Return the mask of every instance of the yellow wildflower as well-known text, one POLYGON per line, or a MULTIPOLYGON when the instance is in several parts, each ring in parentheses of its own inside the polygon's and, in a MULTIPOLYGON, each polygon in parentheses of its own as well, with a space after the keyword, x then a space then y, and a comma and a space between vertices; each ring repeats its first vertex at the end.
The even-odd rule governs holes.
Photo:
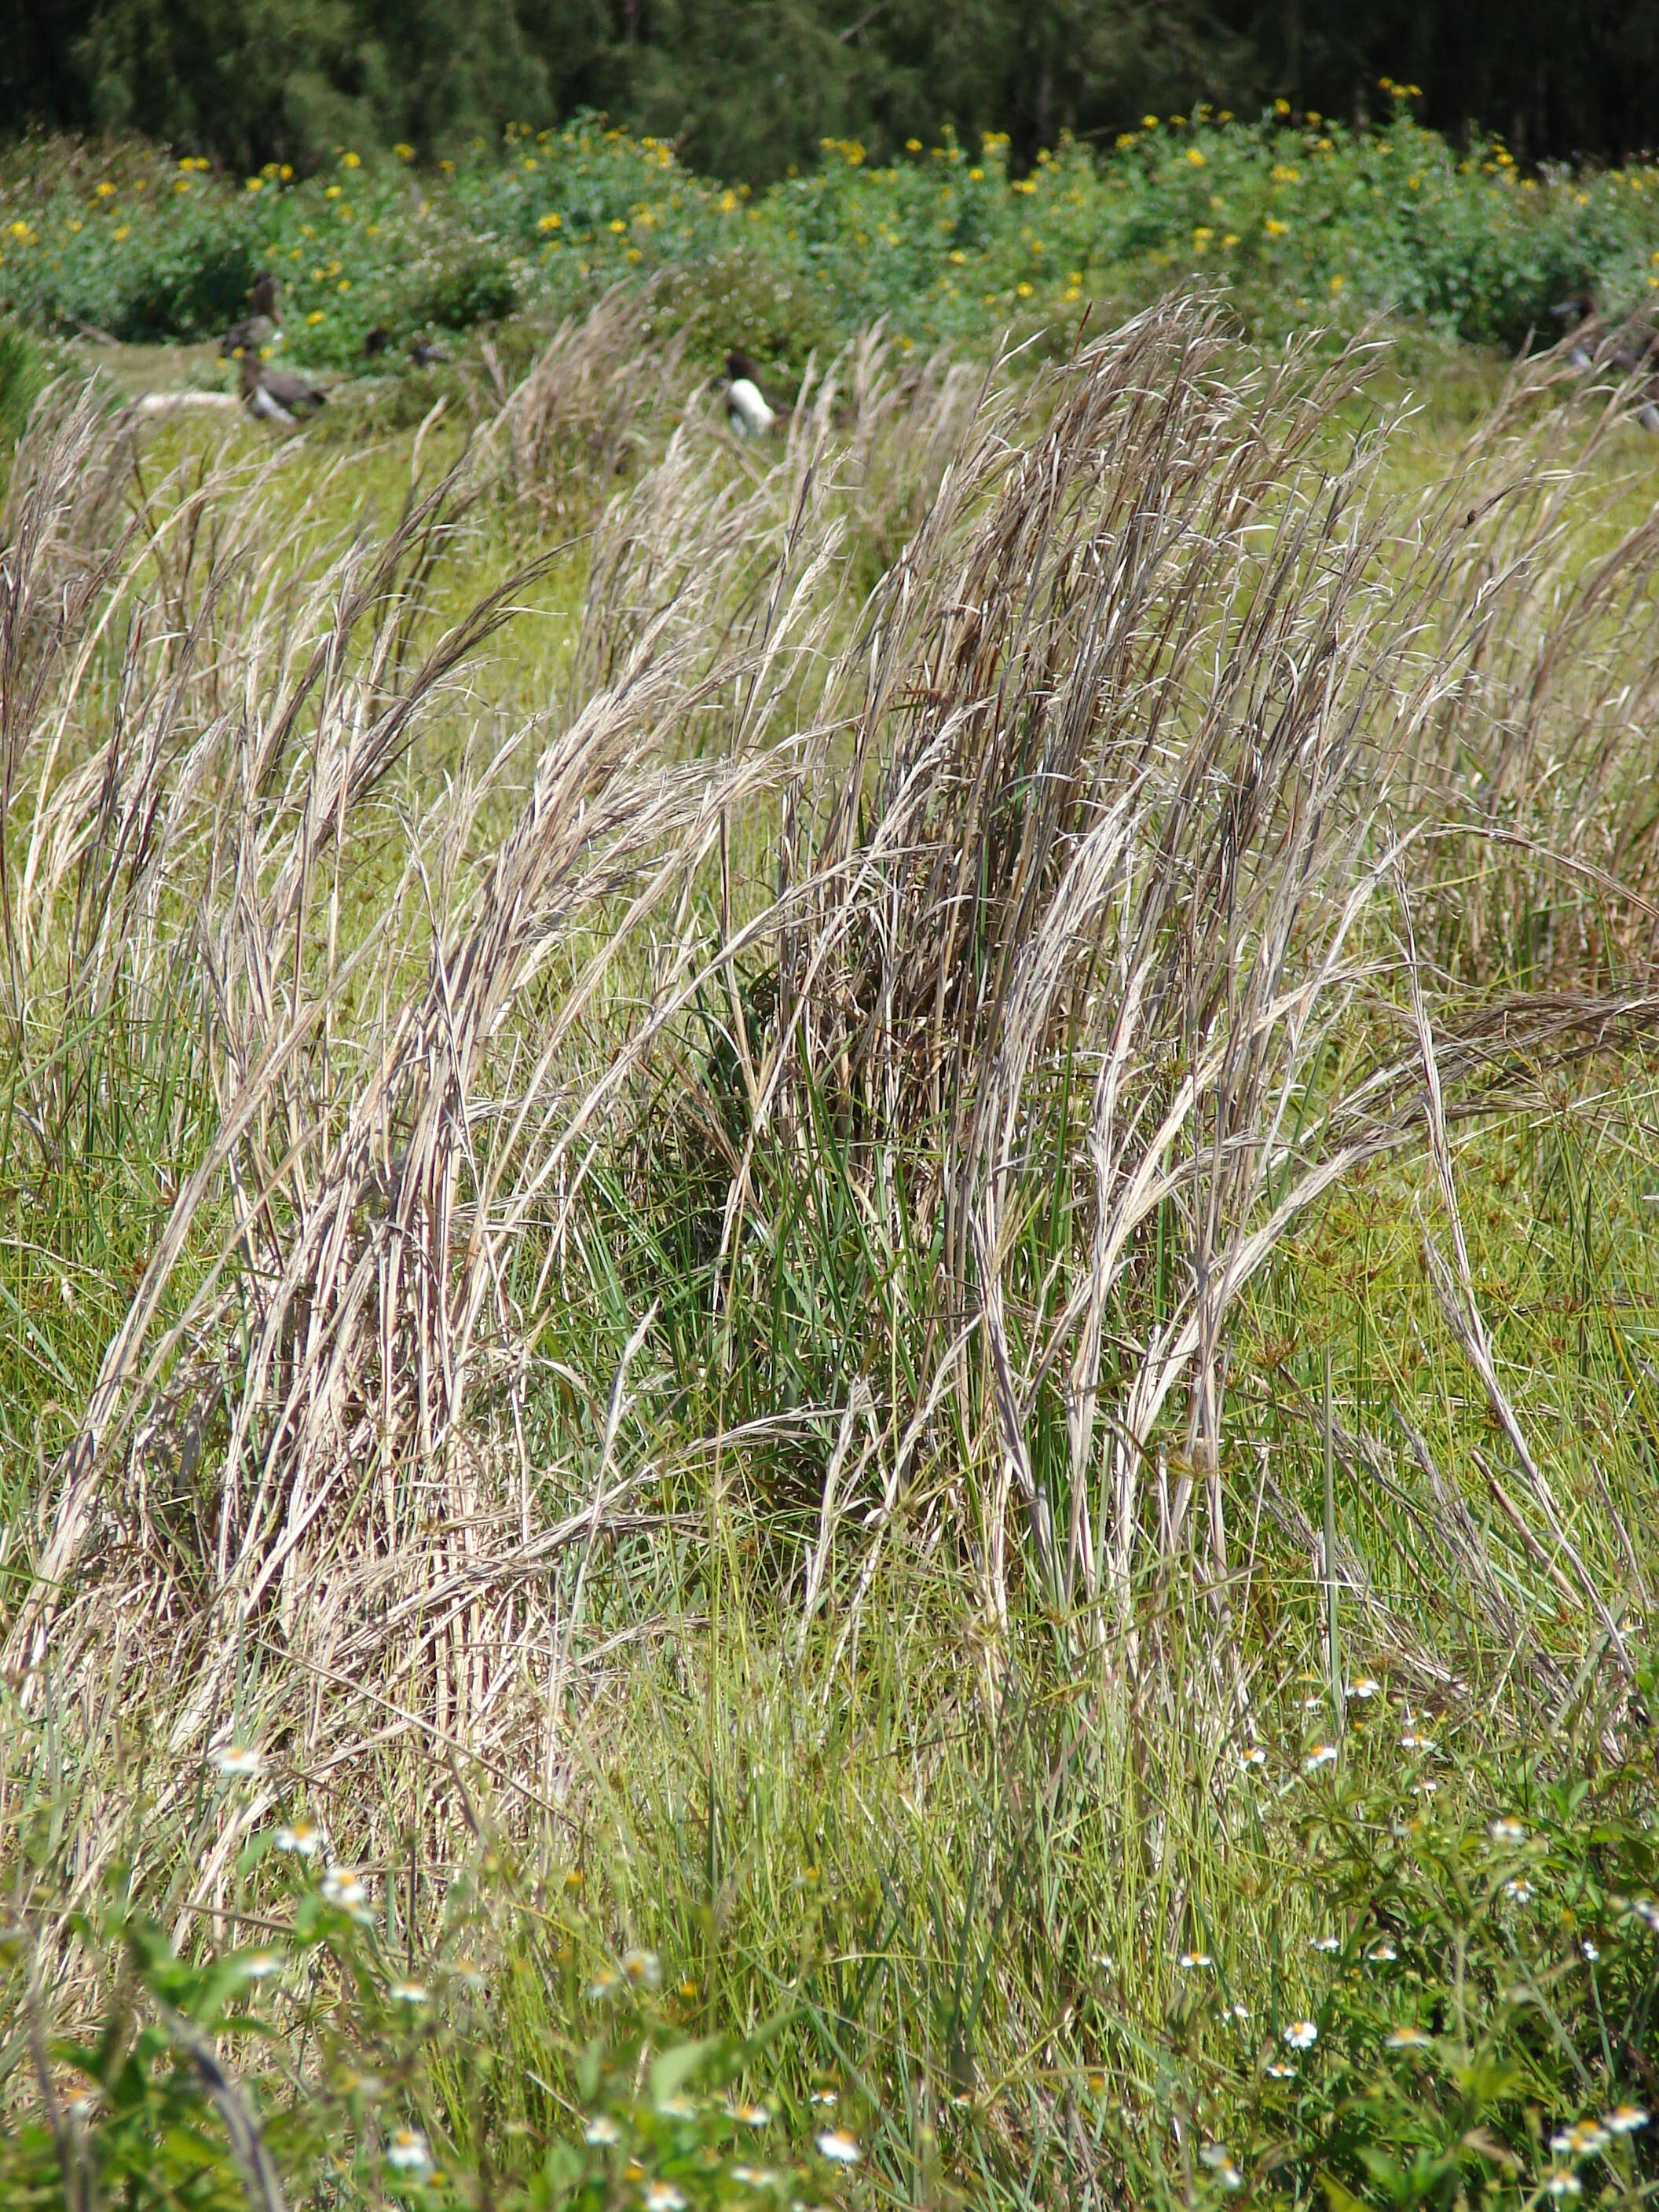
POLYGON ((112 233, 112 238, 117 243, 124 240, 131 235, 131 225, 123 224, 116 228, 112 233))
POLYGON ((1159 118, 1155 115, 1143 115, 1142 122, 1143 127, 1147 130, 1153 130, 1158 127, 1159 118))
POLYGON ((405 162, 412 161, 415 157, 415 148, 404 142, 398 142, 394 144, 393 150, 396 156, 405 162))
POLYGON ((347 151, 341 155, 342 165, 348 169, 356 169, 361 167, 361 158, 356 152, 347 151))
POLYGON ((1270 217, 1266 221, 1265 230, 1269 238, 1279 238, 1288 234, 1289 225, 1274 218, 1270 217))
POLYGON ((253 177, 246 179, 246 190, 251 193, 258 193, 263 190, 264 179, 259 177, 253 177))
POLYGON ((1206 157, 1199 147, 1194 146, 1187 149, 1186 158, 1190 165, 1200 167, 1206 166, 1206 157))
POLYGON ((95 197, 101 200, 113 196, 117 188, 113 184, 106 180, 102 180, 95 186, 95 197))
POLYGON ((545 234, 562 228, 562 216, 556 211, 550 211, 540 218, 538 228, 545 234))

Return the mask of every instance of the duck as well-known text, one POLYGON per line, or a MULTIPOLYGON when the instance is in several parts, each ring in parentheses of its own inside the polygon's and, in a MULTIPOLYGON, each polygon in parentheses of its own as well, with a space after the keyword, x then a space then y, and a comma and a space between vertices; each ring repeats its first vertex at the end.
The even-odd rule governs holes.
POLYGON ((362 342, 362 351, 365 357, 371 360, 379 358, 385 351, 390 339, 391 333, 384 325, 376 325, 365 333, 362 342))
POLYGON ((221 358, 228 359, 240 354, 257 353, 280 339, 282 330, 276 281, 270 270, 257 271, 249 294, 247 315, 230 328, 222 337, 219 349, 221 358))
POLYGON ((450 357, 435 341, 418 335, 410 339, 408 348, 410 355, 416 366, 422 368, 449 362, 450 357))
POLYGON ((1605 366, 1631 371, 1646 368, 1659 357, 1659 330, 1631 319, 1610 331, 1589 290, 1579 289, 1550 308, 1552 318, 1562 323, 1571 342, 1565 359, 1574 367, 1605 366))
POLYGON ((1580 369, 1600 368, 1644 379, 1644 397, 1634 417, 1644 430, 1659 434, 1659 330, 1630 319, 1610 332, 1590 291, 1580 288, 1549 310, 1553 318, 1565 325, 1570 342, 1565 356, 1568 366, 1580 369))
POLYGON ((747 354, 736 350, 727 354, 726 365, 728 380, 726 401, 728 423, 734 434, 745 438, 763 436, 771 431, 777 419, 776 410, 769 404, 760 388, 758 367, 747 354))
POLYGON ((313 414, 326 404, 326 395, 301 375, 269 367, 251 349, 243 349, 240 356, 240 392, 241 399, 257 418, 289 426, 303 416, 313 414))

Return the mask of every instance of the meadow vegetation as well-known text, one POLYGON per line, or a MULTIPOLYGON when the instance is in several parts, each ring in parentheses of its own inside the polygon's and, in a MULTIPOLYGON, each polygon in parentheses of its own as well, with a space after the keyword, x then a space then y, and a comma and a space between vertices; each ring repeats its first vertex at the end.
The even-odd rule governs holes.
POLYGON ((1549 309, 1577 286, 1590 285, 1614 315, 1644 309, 1659 283, 1659 167, 1522 173, 1499 140, 1460 148, 1413 120, 1411 87, 1390 87, 1393 121, 1366 131, 1272 107, 1255 123, 1208 112, 1146 121, 1103 152, 1069 141, 1012 175, 1006 137, 910 146, 893 166, 875 167, 857 140, 826 141, 818 167, 754 193, 687 171, 667 144, 580 118, 559 131, 519 129, 441 165, 417 165, 408 145, 386 154, 343 149, 326 171, 303 178, 276 162, 241 180, 131 142, 24 141, 0 162, 0 306, 26 329, 67 338, 89 328, 125 342, 216 339, 240 311, 255 270, 269 266, 285 288, 284 354, 316 366, 361 367, 368 332, 462 331, 518 313, 553 319, 592 306, 615 283, 658 279, 660 317, 688 326, 711 362, 741 332, 757 359, 798 376, 881 319, 901 347, 983 352, 989 328, 1037 338, 1146 305, 1179 280, 1222 281, 1255 337, 1280 338, 1313 318, 1340 331, 1386 311, 1425 335, 1510 349, 1559 335, 1549 309))
POLYGON ((950 144, 875 174, 851 147, 754 202, 685 177, 665 149, 580 128, 453 176, 365 160, 326 179, 226 186, 131 148, 9 171, 4 284, 36 331, 210 332, 259 262, 291 266, 290 349, 344 364, 372 321, 457 328, 518 308, 399 422, 374 396, 325 437, 144 417, 70 378, 32 399, 1 523, 0 1856, 0 2194, 9 2206, 941 2204, 1639 2205, 1653 2196, 1659 1919, 1651 1596, 1659 1431, 1656 507, 1629 391, 1535 351, 1470 412, 1399 399, 1412 326, 1343 327, 1370 306, 1497 337, 1570 276, 1646 295, 1648 176, 1521 182, 1495 150, 1467 167, 1404 116, 1381 139, 1205 119, 1149 128, 1099 166, 1068 149, 1020 182, 950 144), (703 368, 738 328, 796 373, 776 443, 734 441, 703 368), (505 290, 448 315, 434 287, 489 268, 505 290), (1079 336, 1083 302, 1152 303, 1079 336))

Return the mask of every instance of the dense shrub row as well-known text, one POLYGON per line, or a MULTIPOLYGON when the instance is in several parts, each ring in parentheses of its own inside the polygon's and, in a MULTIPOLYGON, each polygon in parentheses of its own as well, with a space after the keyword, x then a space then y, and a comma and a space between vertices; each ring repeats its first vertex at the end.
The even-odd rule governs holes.
POLYGON ((502 147, 476 143, 469 161, 418 169, 408 148, 388 158, 342 149, 331 174, 300 180, 283 167, 235 180, 142 145, 30 142, 0 165, 0 303, 27 325, 65 333, 88 325, 123 340, 200 339, 224 328, 263 264, 280 272, 289 303, 285 344, 300 359, 342 365, 357 357, 369 329, 463 328, 521 307, 568 307, 626 276, 671 273, 689 313, 700 307, 762 354, 793 362, 882 316, 908 343, 982 343, 988 328, 1074 320, 1088 301, 1130 305, 1193 275, 1226 281, 1259 330, 1395 309, 1468 340, 1514 346, 1542 325, 1564 290, 1589 283, 1620 313, 1639 306, 1659 281, 1659 168, 1524 175, 1496 141, 1464 154, 1414 122, 1402 94, 1391 125, 1364 133, 1272 110, 1255 124, 1212 114, 1147 119, 1101 156, 1071 143, 1020 179, 1010 175, 1005 140, 910 147, 902 163, 877 170, 857 142, 835 142, 818 168, 753 196, 690 173, 666 145, 582 120, 557 133, 510 131, 502 147))

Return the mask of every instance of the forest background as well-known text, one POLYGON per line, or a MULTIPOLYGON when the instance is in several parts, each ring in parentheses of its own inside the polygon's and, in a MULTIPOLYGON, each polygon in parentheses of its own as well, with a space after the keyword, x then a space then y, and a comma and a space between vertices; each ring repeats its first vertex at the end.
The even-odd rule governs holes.
POLYGON ((1589 157, 1621 162, 1652 143, 1644 92, 1659 54, 1659 6, 1598 0, 1564 9, 1528 0, 1497 13, 1476 0, 1380 0, 1359 8, 1317 0, 484 0, 464 9, 434 0, 8 0, 16 20, 0 40, 0 121, 71 130, 127 129, 206 154, 228 168, 249 173, 273 159, 306 168, 329 159, 337 146, 408 142, 429 155, 512 121, 543 127, 588 107, 672 143, 689 166, 758 185, 816 163, 822 138, 856 135, 883 161, 910 138, 1006 131, 1016 174, 1062 134, 1105 139, 1141 114, 1204 101, 1246 112, 1273 95, 1364 125, 1383 73, 1424 88, 1419 119, 1454 137, 1472 124, 1503 135, 1521 163, 1589 157))

